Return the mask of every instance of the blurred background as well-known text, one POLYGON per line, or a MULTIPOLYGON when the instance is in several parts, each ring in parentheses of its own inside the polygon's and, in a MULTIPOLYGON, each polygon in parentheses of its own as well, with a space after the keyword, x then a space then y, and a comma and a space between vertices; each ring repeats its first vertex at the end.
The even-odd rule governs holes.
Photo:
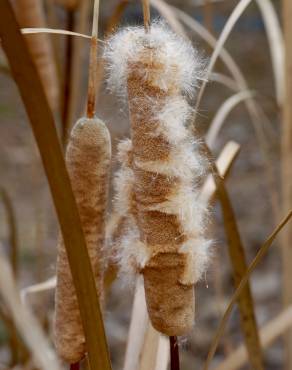
MULTIPOLYGON (((248 262, 252 260, 259 248, 278 222, 280 184, 281 112, 278 100, 269 44, 264 21, 256 3, 252 2, 239 19, 225 45, 246 80, 248 88, 253 91, 265 117, 261 128, 263 145, 259 144, 258 133, 243 101, 236 104, 225 120, 212 148, 215 159, 228 141, 235 140, 241 148, 227 181, 227 185, 237 219, 248 262)), ((17 245, 16 267, 18 283, 21 289, 55 276, 55 268, 58 225, 47 182, 38 152, 19 93, 11 75, 4 53, 0 50, 0 183, 2 194, 0 205, 0 242, 9 257, 13 246, 17 245)), ((210 234, 216 244, 213 261, 204 280, 196 287, 196 325, 194 331, 186 338, 181 338, 181 369, 198 369, 204 363, 211 341, 225 308, 234 289, 232 272, 227 249, 220 207, 217 203, 214 208, 210 234)), ((88 40, 64 35, 42 35, 50 49, 55 77, 55 90, 50 99, 54 111, 60 138, 64 143, 71 126, 84 112, 86 102, 89 44, 88 40)), ((282 310, 282 273, 279 238, 250 279, 258 324, 262 327, 282 310)), ((108 293, 105 315, 105 322, 114 369, 121 369, 123 364, 134 290, 118 279, 111 287, 108 293)), ((41 6, 44 20, 39 24, 30 24, 19 15, 19 22, 22 27, 45 27, 71 30, 90 35, 92 12, 90 0, 87 12, 84 0, 67 8, 66 1, 36 0, 41 6)), ((238 0, 168 0, 167 4, 176 7, 201 24, 217 40, 234 7, 238 4, 238 0)), ((199 111, 196 124, 202 136, 206 133, 221 105, 232 95, 238 93, 232 84, 229 71, 220 59, 215 65, 213 80, 209 80, 199 111), (226 83, 215 81, 217 77, 226 76, 226 83)), ((115 152, 118 141, 129 136, 128 112, 124 105, 107 90, 101 66, 97 108, 98 116, 106 122, 111 133, 113 150, 113 174, 116 168, 115 152)), ((140 1, 128 1, 108 0, 101 1, 100 18, 100 38, 105 39, 115 26, 143 24, 143 19, 140 1)), ((50 335, 54 303, 54 294, 52 290, 29 295, 27 301, 50 335)), ((214 364, 218 363, 242 342, 238 312, 236 308, 229 322, 227 330, 216 354, 214 364)), ((278 339, 264 352, 266 369, 284 369, 284 356, 282 339, 278 339)), ((0 319, 0 368, 15 367, 11 364, 9 345, 9 330, 5 321, 0 319)), ((180 26, 208 61, 213 48, 197 34, 179 20, 180 26)), ((281 23, 281 1, 272 1, 273 5, 281 23)), ((162 17, 157 7, 151 6, 151 18, 162 17)))

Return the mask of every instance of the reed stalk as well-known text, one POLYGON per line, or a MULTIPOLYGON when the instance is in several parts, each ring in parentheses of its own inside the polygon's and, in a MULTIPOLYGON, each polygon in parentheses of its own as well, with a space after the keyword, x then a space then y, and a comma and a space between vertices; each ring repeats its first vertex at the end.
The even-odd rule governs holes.
MULTIPOLYGON (((292 167, 291 163, 292 153, 292 107, 291 103, 292 99, 292 52, 291 48, 292 38, 292 2, 289 0, 283 0, 284 40, 285 38, 285 95, 283 109, 282 140, 282 212, 285 214, 288 210, 292 208, 292 167)), ((292 275, 291 263, 292 259, 292 250, 291 246, 292 240, 292 228, 290 227, 285 230, 283 234, 282 245, 283 287, 283 297, 284 307, 288 307, 292 302, 292 291, 291 287, 292 275)), ((286 370, 292 370, 292 329, 289 329, 285 338, 285 344, 286 370)))
POLYGON ((292 211, 288 211, 290 212, 283 218, 279 224, 273 231, 259 249, 255 257, 250 264, 247 269, 239 284, 233 294, 226 309, 213 338, 208 354, 206 361, 203 368, 204 370, 208 370, 215 353, 221 337, 223 334, 232 311, 239 298, 240 295, 245 288, 248 282, 251 275, 267 253, 269 249, 278 235, 280 233, 290 220, 292 216, 292 211))

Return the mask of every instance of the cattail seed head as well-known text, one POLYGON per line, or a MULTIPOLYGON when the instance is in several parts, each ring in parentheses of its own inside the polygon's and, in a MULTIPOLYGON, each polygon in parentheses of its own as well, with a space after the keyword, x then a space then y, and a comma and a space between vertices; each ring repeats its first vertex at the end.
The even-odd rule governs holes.
MULTIPOLYGON (((105 216, 108 191, 108 181, 111 152, 110 135, 104 123, 96 118, 92 119, 81 118, 73 128, 66 152, 66 162, 78 208, 89 255, 96 281, 97 291, 102 301, 103 288, 102 284, 103 278, 103 247, 105 235, 105 216)), ((57 277, 57 282, 55 302, 56 309, 55 316, 55 342, 58 353, 62 359, 69 363, 79 362, 85 354, 85 341, 77 299, 65 248, 61 237, 58 246, 57 277)))
MULTIPOLYGON (((146 299, 149 315, 153 326, 162 333, 172 336, 185 334, 192 328, 194 321, 194 284, 199 280, 207 265, 209 243, 204 238, 207 208, 199 199, 199 185, 207 167, 207 162, 199 151, 199 140, 195 138, 190 128, 190 120, 193 113, 186 96, 194 95, 196 85, 203 76, 202 61, 189 43, 170 32, 164 25, 154 23, 149 34, 138 28, 129 28, 115 35, 110 41, 105 53, 108 65, 110 87, 114 90, 119 89, 127 96, 131 123, 132 148, 131 153, 132 160, 127 165, 127 171, 131 171, 131 196, 126 196, 131 203, 125 208, 131 221, 120 240, 121 260, 124 266, 136 266, 136 270, 143 274, 146 299)), ((119 176, 127 183, 123 164, 119 176)), ((123 198, 123 188, 117 187, 118 199, 123 198)))

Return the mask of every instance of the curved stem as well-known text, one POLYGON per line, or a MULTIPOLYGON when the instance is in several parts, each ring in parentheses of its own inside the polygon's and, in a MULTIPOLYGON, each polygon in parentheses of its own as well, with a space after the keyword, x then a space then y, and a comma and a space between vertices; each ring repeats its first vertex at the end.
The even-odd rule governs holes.
POLYGON ((93 21, 92 32, 91 44, 90 53, 89 70, 88 85, 88 89, 87 112, 87 118, 93 118, 95 114, 96 102, 96 97, 97 75, 97 62, 98 40, 98 28, 99 6, 99 0, 95 0, 94 5, 93 21))
POLYGON ((145 32, 149 32, 150 30, 150 5, 149 0, 142 0, 143 11, 143 15, 144 23, 145 32))
POLYGON ((179 349, 176 336, 171 336, 169 337, 170 343, 170 352, 171 366, 171 370, 180 370, 179 357, 179 349))

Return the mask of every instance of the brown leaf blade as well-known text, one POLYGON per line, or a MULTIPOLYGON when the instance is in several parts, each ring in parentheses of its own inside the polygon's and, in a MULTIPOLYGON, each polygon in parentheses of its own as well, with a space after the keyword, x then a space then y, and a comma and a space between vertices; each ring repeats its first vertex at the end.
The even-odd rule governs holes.
POLYGON ((63 236, 77 294, 86 340, 91 370, 110 370, 111 368, 101 313, 94 280, 79 217, 77 208, 63 158, 62 152, 55 129, 53 116, 46 99, 39 77, 20 32, 9 0, 3 0, 0 4, 0 35, 3 48, 9 61, 13 76, 17 84, 25 106, 41 156, 48 180, 63 236))
POLYGON ((275 239, 278 234, 291 218, 292 216, 292 210, 287 215, 276 228, 260 248, 256 256, 253 260, 232 296, 230 300, 229 304, 221 320, 212 342, 210 348, 204 367, 204 370, 208 370, 218 345, 220 339, 223 334, 229 318, 233 308, 237 301, 240 295, 246 286, 252 273, 256 268, 266 254, 269 248, 275 239))
MULTIPOLYGON (((231 202, 223 180, 219 174, 216 164, 212 161, 211 163, 214 180, 216 184, 218 198, 220 202, 223 216, 225 231, 228 243, 228 251, 231 261, 233 272, 234 283, 236 288, 238 287, 247 270, 247 266, 244 248, 241 239, 236 220, 231 202)), ((243 333, 252 368, 259 370, 263 369, 263 359, 254 309, 253 299, 249 283, 248 281, 238 298, 238 303, 239 307, 241 328, 243 333)))

